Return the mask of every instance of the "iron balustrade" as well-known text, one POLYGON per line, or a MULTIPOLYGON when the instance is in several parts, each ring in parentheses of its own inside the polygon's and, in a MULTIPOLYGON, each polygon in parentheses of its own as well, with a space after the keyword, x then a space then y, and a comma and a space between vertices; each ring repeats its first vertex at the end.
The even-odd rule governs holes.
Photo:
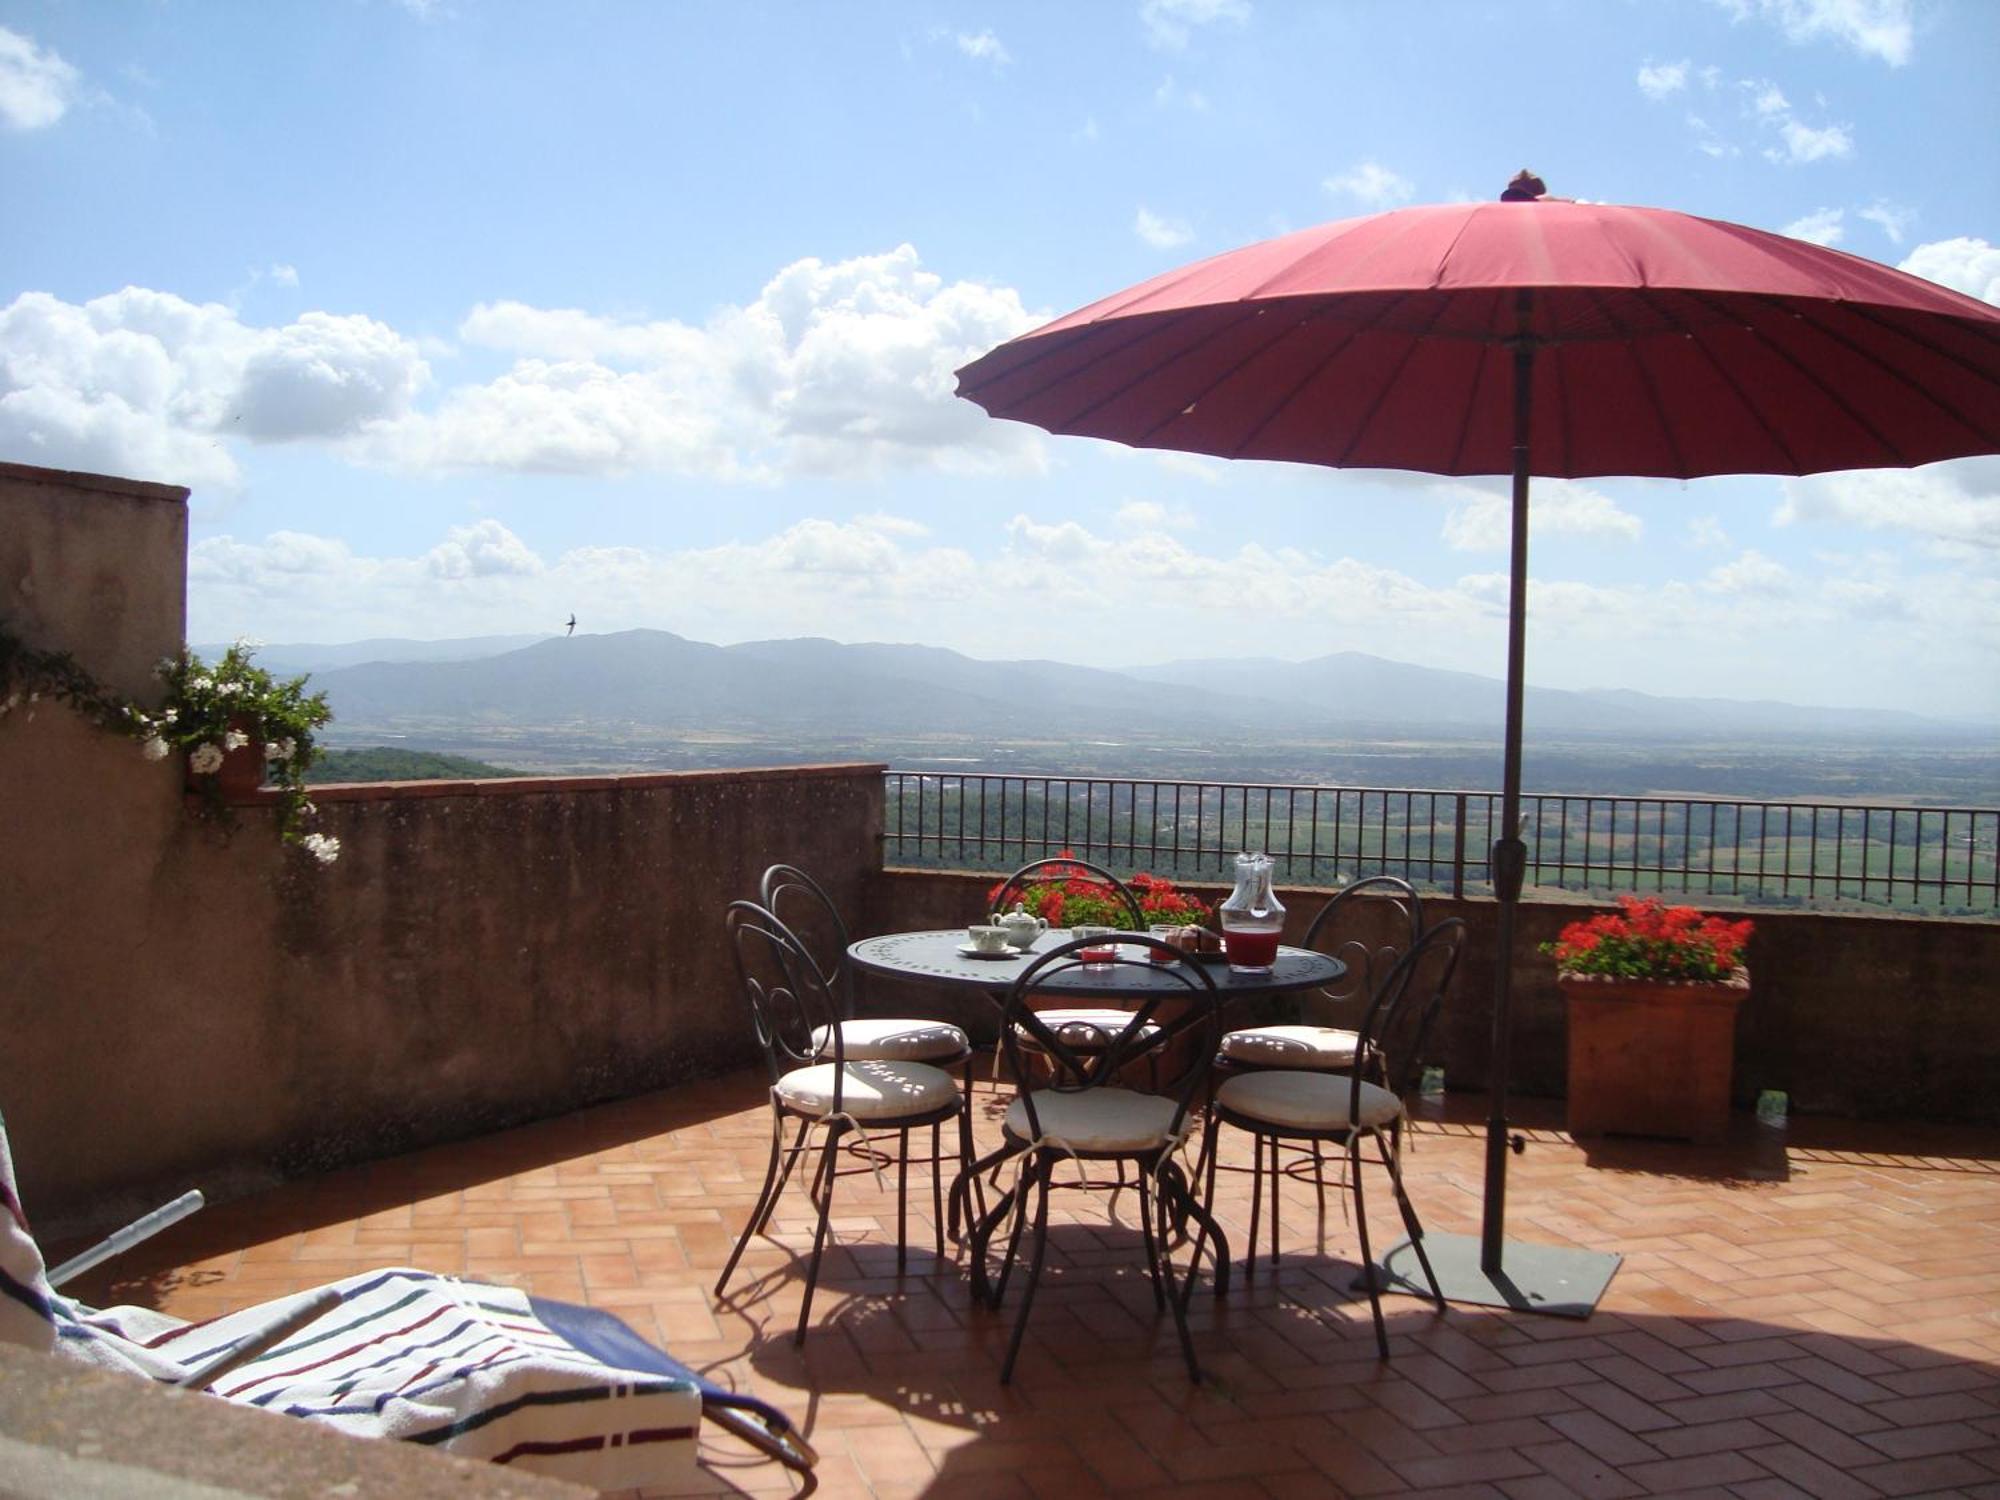
MULTIPOLYGON (((1116 778, 890 771, 886 777, 883 852, 887 864, 1003 871, 1064 850, 1124 872, 1142 870, 1178 880, 1227 880, 1234 852, 1257 848, 1272 855, 1283 883, 1324 886, 1373 874, 1393 874, 1454 896, 1491 891, 1488 851, 1497 831, 1501 794, 1492 791, 1302 786, 1116 778)), ((1920 909, 1930 914, 1989 916, 2000 912, 2000 809, 1542 793, 1526 793, 1521 804, 1530 885, 1599 895, 1627 891, 1778 904, 1920 909)))

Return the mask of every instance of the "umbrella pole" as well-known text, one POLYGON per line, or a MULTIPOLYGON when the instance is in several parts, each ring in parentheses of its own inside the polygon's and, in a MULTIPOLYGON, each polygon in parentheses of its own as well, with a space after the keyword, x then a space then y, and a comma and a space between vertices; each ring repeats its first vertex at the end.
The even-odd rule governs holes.
POLYGON ((1482 1233, 1478 1236, 1425 1233, 1421 1239, 1427 1259, 1422 1282, 1417 1279, 1413 1240, 1405 1240, 1362 1273, 1356 1284, 1426 1296, 1433 1278, 1446 1300, 1580 1318, 1590 1316, 1623 1257, 1603 1251, 1504 1241, 1507 1155, 1520 1147, 1508 1131, 1507 1106, 1510 1065, 1512 965, 1517 908, 1525 877, 1526 847, 1519 834, 1523 722, 1532 395, 1535 343, 1531 332, 1532 290, 1517 292, 1518 330, 1512 343, 1515 389, 1506 706, 1500 827, 1489 856, 1497 903, 1482 1233))
POLYGON ((1511 1045, 1511 970, 1516 912, 1524 877, 1527 850, 1519 835, 1528 567, 1527 562, 1530 476, 1530 429, 1534 343, 1525 330, 1530 292, 1521 293, 1522 332, 1513 343, 1513 370, 1515 382, 1509 602, 1501 828, 1490 855, 1497 902, 1488 1123, 1480 1262, 1482 1270, 1493 1275, 1502 1269, 1508 1141, 1507 1103, 1511 1045))

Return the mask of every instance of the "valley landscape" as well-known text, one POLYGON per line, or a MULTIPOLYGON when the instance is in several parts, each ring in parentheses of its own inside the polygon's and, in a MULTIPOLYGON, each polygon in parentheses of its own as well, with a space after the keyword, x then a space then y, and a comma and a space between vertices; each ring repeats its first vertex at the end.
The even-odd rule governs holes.
MULTIPOLYGON (((310 672, 336 713, 325 739, 330 748, 388 747, 456 755, 533 774, 607 774, 865 759, 912 771, 1485 790, 1497 787, 1503 690, 1498 680, 1344 653, 1308 661, 1191 661, 1112 671, 1045 661, 982 661, 937 648, 806 639, 715 646, 656 630, 602 635, 262 647, 259 660, 280 673, 310 672)), ((1990 806, 2000 802, 2000 727, 1895 712, 1529 688, 1524 782, 1529 791, 1990 806)))

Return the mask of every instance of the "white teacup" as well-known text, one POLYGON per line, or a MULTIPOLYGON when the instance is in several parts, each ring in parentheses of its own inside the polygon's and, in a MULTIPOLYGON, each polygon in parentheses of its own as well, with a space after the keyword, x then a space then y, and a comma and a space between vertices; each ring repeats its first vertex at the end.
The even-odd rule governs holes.
POLYGON ((983 954, 998 954, 1007 951, 1009 946, 1007 929, 998 925, 969 925, 966 930, 969 945, 976 951, 983 954))

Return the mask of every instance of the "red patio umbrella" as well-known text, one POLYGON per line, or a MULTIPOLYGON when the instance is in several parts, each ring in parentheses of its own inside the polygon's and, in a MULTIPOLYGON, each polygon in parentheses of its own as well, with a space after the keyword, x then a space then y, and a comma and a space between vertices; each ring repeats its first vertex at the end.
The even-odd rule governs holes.
POLYGON ((1335 466, 1514 477, 1502 828, 1491 854, 1499 903, 1484 1217, 1471 1300, 1587 1312, 1616 1264, 1588 1268, 1554 1254, 1523 1274, 1503 1270, 1511 947, 1526 852, 1518 836, 1529 476, 1787 474, 1914 465, 2000 450, 2000 309, 1874 262, 1748 227, 1657 209, 1540 200, 1417 207, 1333 223, 1222 254, 1149 280, 1002 345, 959 371, 959 393, 997 416, 1138 446, 1335 466))

